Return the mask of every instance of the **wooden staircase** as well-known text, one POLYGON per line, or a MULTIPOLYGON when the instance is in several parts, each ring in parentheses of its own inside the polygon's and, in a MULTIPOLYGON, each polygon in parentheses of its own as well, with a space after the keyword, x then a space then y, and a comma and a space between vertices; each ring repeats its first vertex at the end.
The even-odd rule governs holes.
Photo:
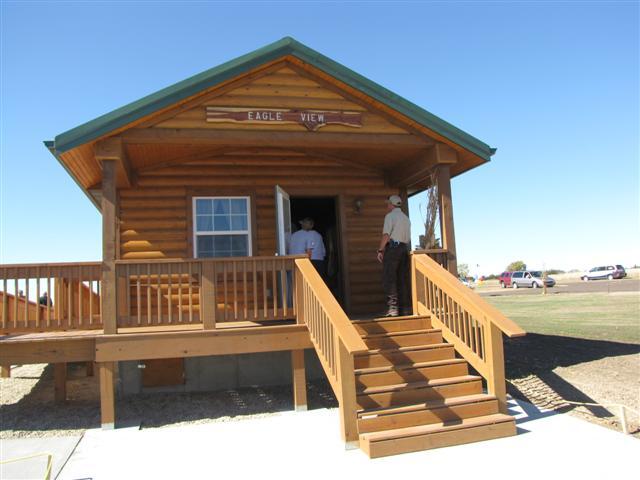
POLYGON ((320 362, 338 401, 341 436, 347 446, 359 445, 371 458, 516 435, 515 419, 506 414, 506 388, 503 351, 503 335, 513 338, 525 335, 523 330, 426 255, 415 253, 411 257, 413 316, 351 321, 332 295, 309 260, 295 259, 296 309, 297 321, 306 325, 320 362))
POLYGON ((453 345, 443 342, 442 330, 432 328, 430 315, 354 321, 354 325, 369 351, 354 355, 354 365, 357 411, 357 425, 360 447, 372 458, 516 435, 514 417, 500 413, 498 398, 483 393, 482 377, 469 374, 469 366, 466 360, 456 357, 453 345))

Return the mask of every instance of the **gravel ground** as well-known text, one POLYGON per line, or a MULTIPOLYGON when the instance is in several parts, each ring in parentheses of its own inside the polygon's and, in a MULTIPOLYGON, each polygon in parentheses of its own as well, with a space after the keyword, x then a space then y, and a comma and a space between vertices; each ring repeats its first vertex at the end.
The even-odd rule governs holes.
POLYGON ((529 334, 523 338, 505 341, 506 374, 511 394, 528 401, 539 407, 564 412, 621 431, 618 408, 610 406, 606 407, 578 406, 573 403, 621 404, 636 411, 627 410, 627 419, 630 432, 640 438, 640 419, 637 413, 640 409, 640 345, 535 334, 529 334))
MULTIPOLYGON (((11 379, 0 379, 0 438, 13 438, 78 435, 88 429, 100 427, 99 392, 97 377, 86 377, 84 364, 70 365, 67 384, 67 401, 63 404, 54 404, 53 367, 43 364, 13 367, 11 379)), ((139 425, 143 428, 159 428, 184 424, 234 421, 277 414, 293 409, 293 396, 291 386, 277 387, 255 387, 220 392, 164 393, 141 394, 117 400, 116 408, 119 426, 139 425)), ((308 404, 310 409, 336 407, 337 403, 328 383, 320 381, 308 383, 308 404)))

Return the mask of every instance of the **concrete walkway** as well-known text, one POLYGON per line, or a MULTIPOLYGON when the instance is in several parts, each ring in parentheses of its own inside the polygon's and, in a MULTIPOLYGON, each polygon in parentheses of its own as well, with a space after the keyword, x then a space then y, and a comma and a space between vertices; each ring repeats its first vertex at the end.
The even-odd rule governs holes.
POLYGON ((286 479, 290 478, 321 479, 363 478, 388 480, 409 477, 455 479, 561 478, 578 480, 629 477, 637 474, 637 459, 640 454, 640 440, 570 416, 539 412, 531 404, 511 402, 512 413, 517 415, 519 434, 515 437, 371 460, 359 450, 345 451, 339 437, 338 413, 336 409, 286 413, 269 417, 222 423, 140 430, 133 428, 104 431, 96 429, 87 432, 57 478, 65 480, 90 479, 194 479, 219 477, 242 479, 286 479))
MULTIPOLYGON (((81 436, 71 436, 67 437, 55 437, 12 439, 0 440, 0 462, 40 454, 50 454, 52 458, 52 469, 51 478, 55 479, 81 439, 81 436)), ((43 479, 47 468, 48 455, 43 455, 35 457, 0 465, 0 479, 20 480, 25 479, 43 479)))

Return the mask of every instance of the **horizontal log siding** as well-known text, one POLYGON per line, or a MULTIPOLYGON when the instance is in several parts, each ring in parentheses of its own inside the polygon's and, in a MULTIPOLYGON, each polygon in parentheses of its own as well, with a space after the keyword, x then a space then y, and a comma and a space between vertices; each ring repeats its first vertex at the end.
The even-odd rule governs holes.
POLYGON ((339 125, 328 125, 320 128, 321 132, 331 132, 397 134, 408 134, 407 131, 391 123, 382 116, 367 111, 364 107, 345 98, 333 89, 328 88, 313 80, 303 76, 289 68, 284 68, 272 74, 259 78, 220 97, 214 98, 201 105, 154 125, 160 128, 177 128, 186 129, 191 128, 272 130, 283 131, 306 131, 304 125, 267 123, 258 124, 238 123, 217 123, 207 122, 204 106, 235 107, 285 108, 325 110, 358 111, 362 113, 362 128, 339 125))
POLYGON ((233 167, 233 173, 216 164, 216 160, 198 161, 196 165, 181 165, 139 174, 137 188, 120 191, 120 250, 122 259, 171 258, 187 258, 192 256, 190 223, 191 207, 188 195, 253 195, 256 214, 254 255, 272 256, 276 250, 274 186, 278 184, 294 195, 304 195, 305 188, 312 189, 313 194, 331 196, 343 195, 345 214, 352 312, 357 313, 382 309, 381 269, 374 256, 378 243, 385 210, 385 197, 396 192, 384 186, 384 181, 381 175, 363 170, 342 166, 325 159, 310 159, 307 166, 298 158, 281 156, 275 170, 257 167, 250 157, 246 157, 246 166, 241 166, 242 160, 233 167), (353 205, 356 198, 363 199, 363 208, 360 214, 354 213, 353 205), (180 188, 176 184, 176 177, 181 179, 180 188))

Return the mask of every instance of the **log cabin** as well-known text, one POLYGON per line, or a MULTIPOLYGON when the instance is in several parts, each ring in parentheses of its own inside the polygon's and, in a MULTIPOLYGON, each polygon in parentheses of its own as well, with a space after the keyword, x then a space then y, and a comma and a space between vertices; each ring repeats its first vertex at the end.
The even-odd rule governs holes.
POLYGON ((211 390, 263 383, 292 383, 295 409, 306 410, 307 377, 325 376, 339 403, 340 435, 347 446, 358 446, 374 457, 515 435, 515 421, 507 412, 502 338, 525 335, 522 329, 458 281, 450 179, 489 161, 495 149, 390 91, 289 37, 163 89, 61 134, 44 144, 102 214, 102 260, 90 263, 1 265, 0 363, 6 377, 12 364, 55 363, 55 398, 64 402, 67 362, 95 362, 99 375, 102 427, 113 428, 116 423, 115 396, 161 387, 211 390), (375 260, 388 195, 399 194, 404 200, 435 185, 438 192, 442 249, 411 252, 412 316, 375 318, 383 308, 380 264, 375 260), (286 239, 299 219, 312 216, 327 245, 329 268, 324 282, 306 256, 287 255, 286 239), (25 296, 22 305, 14 296, 20 290, 25 296), (50 304, 37 302, 48 291, 50 304))

